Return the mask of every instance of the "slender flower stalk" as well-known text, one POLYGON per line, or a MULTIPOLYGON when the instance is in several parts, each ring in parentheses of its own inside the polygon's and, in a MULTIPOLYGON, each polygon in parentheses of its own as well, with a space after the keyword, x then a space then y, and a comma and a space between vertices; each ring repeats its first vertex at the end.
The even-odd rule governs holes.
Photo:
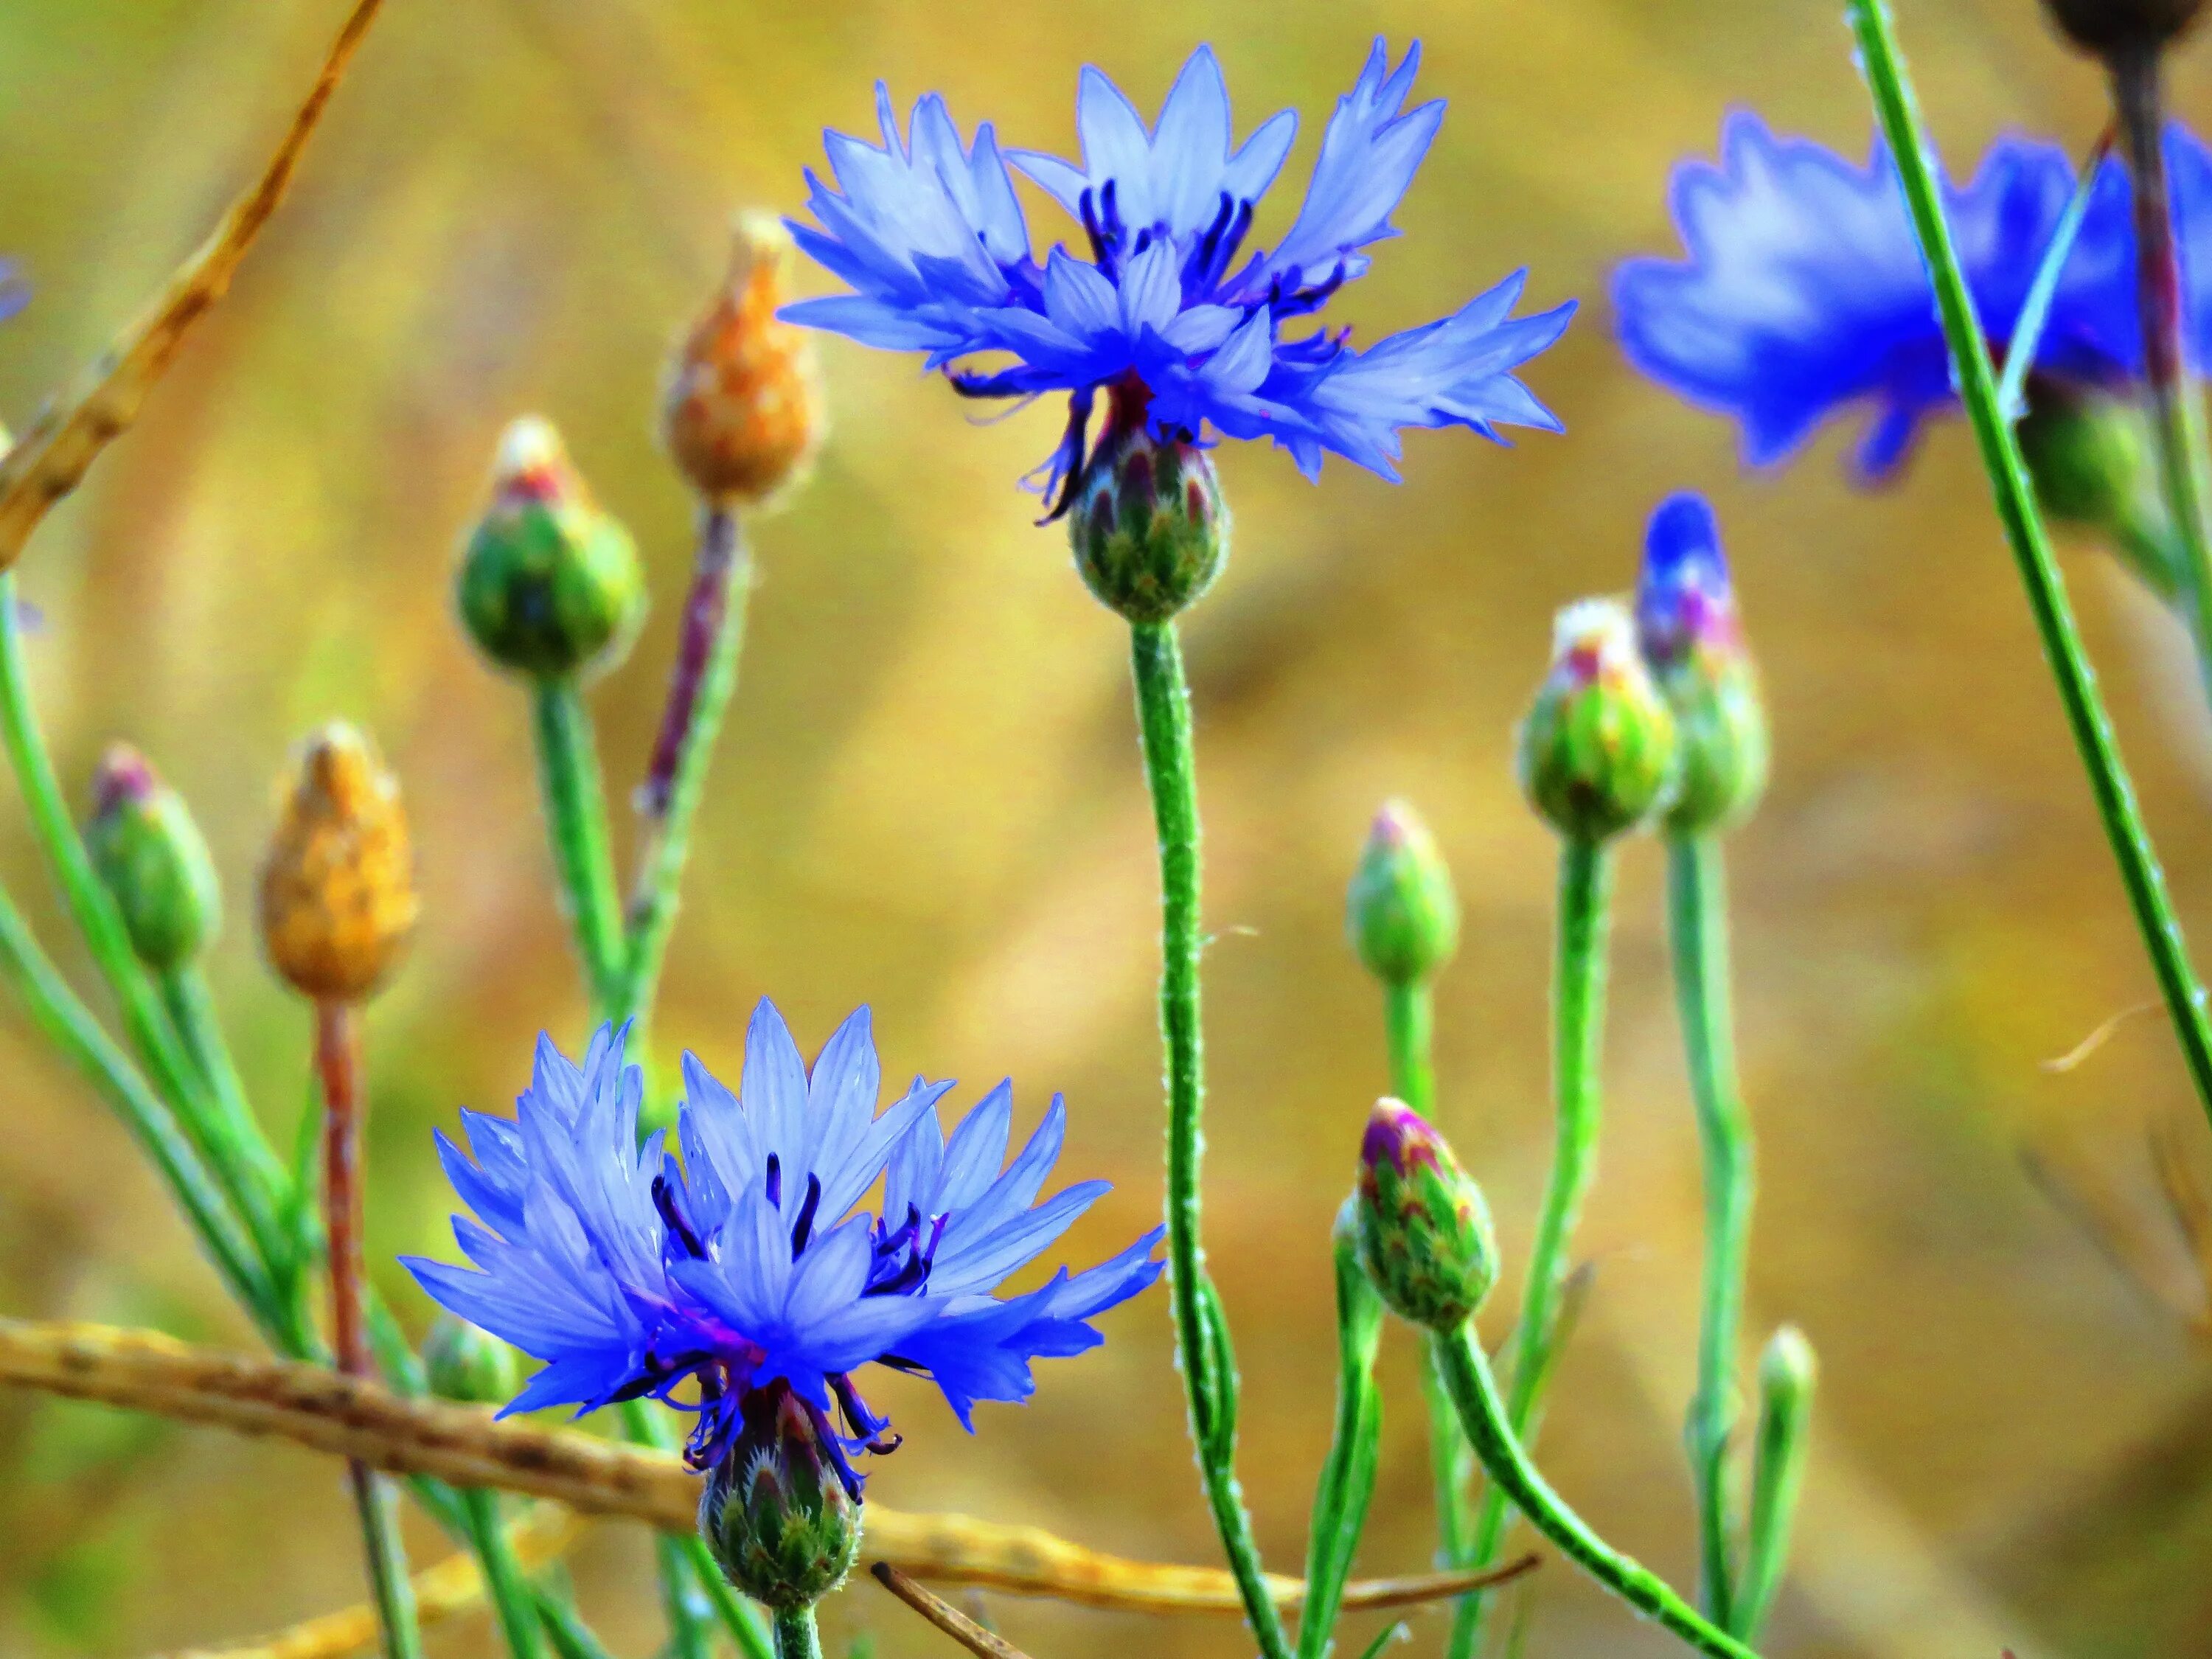
MULTIPOLYGON (((323 1172, 333 1346, 339 1370, 349 1376, 368 1376, 374 1370, 363 1313, 362 1188, 359 1166, 361 1059, 352 1008, 343 1002, 326 998, 317 1004, 315 1061, 324 1103, 323 1172)), ((349 1464, 349 1477, 367 1547, 372 1593, 378 1607, 386 1659, 420 1659, 420 1639, 396 1511, 386 1479, 356 1459, 349 1464)))
POLYGON ((774 1627, 776 1659, 822 1659, 822 1651, 816 1616, 811 1605, 779 1611, 775 1616, 774 1627))
POLYGON ((1318 1484, 1310 1525, 1306 1597, 1299 1614, 1296 1659, 1323 1659, 1330 1652, 1337 1615, 1372 1498, 1379 1461, 1382 1401, 1374 1375, 1385 1308, 1360 1266, 1355 1200, 1347 1199, 1335 1224, 1334 1253, 1340 1365, 1334 1432, 1318 1484))
POLYGON ((588 709, 574 678, 539 679, 531 689, 542 794, 557 877, 583 968, 594 1021, 607 1018, 622 994, 626 954, 605 798, 588 709))
POLYGON ((2108 60, 2118 137, 2132 178, 2137 284, 2145 382, 2149 397, 2160 474, 2169 515, 2184 558, 2182 592, 2208 696, 2212 696, 2212 526, 2205 516, 2212 500, 2201 395, 2189 375, 2185 355, 2180 267, 2176 251, 2162 133, 2163 43, 2114 49, 2108 60))
POLYGON ((2200 1103, 2212 1118, 2212 1026, 2152 842, 2142 816, 2048 541, 2016 439, 2000 407, 1992 363, 1944 214, 1913 94, 1885 0, 1849 0, 1848 13, 1878 117, 1898 165, 1918 242, 1933 279, 1950 357, 1992 491, 2092 793, 2200 1103))
POLYGON ((1608 1591, 1711 1659, 1757 1659, 1756 1651, 1702 1615, 1655 1574, 1605 1542, 1555 1493, 1535 1468, 1510 1420, 1510 1410, 1469 1324, 1450 1331, 1437 1331, 1430 1338, 1439 1369, 1458 1408, 1467 1436, 1492 1481, 1538 1530, 1608 1591))
POLYGON ((1192 1435, 1210 1508, 1255 1636, 1267 1659, 1285 1659, 1290 1650, 1280 1617, 1267 1593, 1258 1546, 1234 1471, 1235 1418, 1239 1379, 1212 1328, 1219 1305, 1206 1273, 1201 1227, 1204 1082, 1200 963, 1202 951, 1200 830, 1191 707, 1175 623, 1171 621, 1131 623, 1132 663, 1143 756, 1154 815, 1161 875, 1163 965, 1159 1002, 1168 1087, 1166 1214, 1171 1303, 1192 1435))

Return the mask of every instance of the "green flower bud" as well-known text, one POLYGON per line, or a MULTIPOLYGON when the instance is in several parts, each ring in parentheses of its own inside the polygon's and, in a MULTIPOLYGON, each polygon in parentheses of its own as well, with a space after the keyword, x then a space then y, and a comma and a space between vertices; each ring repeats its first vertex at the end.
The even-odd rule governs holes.
POLYGON ((597 507, 551 424, 533 416, 514 421, 503 435, 492 474, 492 498, 465 548, 457 582, 458 607, 472 639, 494 663, 526 676, 556 678, 611 665, 627 647, 643 615, 645 593, 641 568, 632 538, 619 523, 597 507))
POLYGON ((142 963, 158 973, 178 969, 197 957, 214 938, 220 922, 220 886, 208 847, 181 796, 161 782, 137 750, 119 743, 108 747, 93 776, 93 814, 85 829, 85 843, 93 865, 120 912, 133 951, 142 963))
POLYGON ((2184 568, 2164 503, 2152 434, 2142 412, 2124 399, 2032 381, 2027 411, 2015 428, 2039 502, 2049 520, 2094 532, 2162 602, 2173 603, 2180 594, 2184 568))
POLYGON ((1208 453, 1188 442, 1157 441, 1147 434, 1142 415, 1124 416, 1117 392, 1115 421, 1091 457, 1075 490, 1068 517, 1074 561, 1087 586, 1100 602, 1132 623, 1160 623, 1178 614, 1204 593, 1226 562, 1231 519, 1208 453))
POLYGON ((1774 1332, 1761 1356, 1759 1370, 1759 1391, 1768 1409, 1778 1411, 1794 1418, 1801 1417, 1817 1381, 1817 1361, 1810 1342, 1796 1326, 1784 1324, 1774 1332))
POLYGON ((1521 785, 1535 810, 1563 836, 1595 842, 1644 823, 1669 800, 1677 774, 1678 748, 1674 719, 1638 653, 1633 622, 1626 610, 1613 599, 1589 599, 1566 607, 1556 619, 1553 665, 1520 732, 1518 759, 1521 785))
POLYGON ((2118 53, 2160 51, 2195 24, 2203 0, 2045 0, 2046 9, 2068 38, 2081 50, 2106 58, 2118 53))
POLYGON ((747 1394, 741 1403, 743 1429, 708 1478, 698 1511, 700 1531, 733 1587, 774 1610, 810 1606, 842 1585, 859 1552, 862 1504, 848 1486, 826 1440, 831 1431, 812 1407, 780 1381, 747 1394))
POLYGON ((448 1312, 440 1312, 425 1341, 422 1354, 432 1392, 442 1398, 472 1404, 502 1405, 514 1398, 520 1388, 516 1352, 507 1343, 448 1312))
POLYGON ((1480 1189, 1462 1169, 1443 1137, 1403 1103, 1385 1097, 1376 1103, 1364 1133, 1358 1194, 1358 1224, 1363 1267, 1385 1303, 1403 1319, 1440 1333, 1456 1330, 1474 1316, 1497 1278, 1498 1252, 1490 1214, 1480 1189))
POLYGON ((1425 980, 1452 959, 1458 942, 1459 912, 1450 874, 1425 823, 1408 804, 1396 799, 1385 803, 1375 817, 1348 891, 1346 934, 1360 961, 1374 976, 1388 983, 1413 983, 1425 980))
POLYGON ((1683 493, 1662 504, 1651 520, 1636 611, 1639 647, 1674 717, 1678 754, 1677 787, 1663 813, 1665 828, 1677 836, 1697 836, 1725 829, 1748 814, 1764 790, 1768 773, 1768 729, 1755 667, 1744 642, 1733 589, 1712 510, 1702 498, 1683 493))

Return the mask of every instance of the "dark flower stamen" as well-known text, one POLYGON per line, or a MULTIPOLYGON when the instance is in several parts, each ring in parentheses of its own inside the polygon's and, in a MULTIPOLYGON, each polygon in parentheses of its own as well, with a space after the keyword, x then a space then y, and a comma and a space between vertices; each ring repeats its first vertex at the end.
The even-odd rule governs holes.
POLYGON ((793 1259, 796 1260, 803 1252, 811 1237, 822 1195, 822 1184, 818 1176, 810 1173, 805 1196, 791 1233, 793 1259))

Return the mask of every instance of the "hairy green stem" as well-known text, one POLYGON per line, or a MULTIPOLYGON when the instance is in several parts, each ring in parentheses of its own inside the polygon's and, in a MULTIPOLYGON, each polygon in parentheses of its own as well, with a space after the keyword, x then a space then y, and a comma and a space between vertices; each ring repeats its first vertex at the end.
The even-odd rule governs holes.
POLYGON ((1301 1609, 1296 1651, 1298 1659, 1323 1659, 1330 1649, 1345 1583, 1350 1576, 1374 1492, 1379 1459, 1382 1400, 1373 1376, 1385 1309, 1360 1263, 1356 1229, 1340 1216, 1336 1231, 1334 1255, 1340 1365, 1334 1432, 1318 1484, 1310 1525, 1306 1599, 1301 1609))
POLYGON ((2201 1104, 2212 1118, 2212 1028, 2159 865, 2098 690, 2039 511, 2018 443, 1999 404, 1991 362, 1947 222, 1914 99, 1884 0, 1848 0, 1848 11, 1880 123, 1899 170, 1924 260, 1930 272, 1960 392, 1992 487, 1998 516, 2018 566, 2037 627, 2119 872, 2201 1104))
POLYGON ((737 684, 752 580, 751 557, 733 510, 712 506, 702 511, 698 550, 661 726, 639 801, 645 831, 627 919, 627 963, 615 1004, 615 1018, 635 1020, 642 1051, 678 905, 690 835, 718 732, 737 684))
POLYGON ((1741 1630, 1735 1613, 1734 1526, 1729 1479, 1729 1442, 1738 1412, 1737 1347, 1755 1183, 1754 1144, 1737 1080, 1731 1005, 1724 865, 1718 839, 1704 836, 1670 840, 1668 849, 1669 933, 1678 1006, 1705 1163, 1705 1237, 1697 1382, 1685 1430, 1698 1505, 1704 1605, 1711 1616, 1727 1629, 1741 1630))
POLYGON ((811 1605, 795 1609, 780 1609, 775 1613, 774 1625, 776 1659, 823 1659, 815 1613, 811 1605))
MULTIPOLYGON (((1431 1474, 1438 1540, 1437 1563, 1447 1569, 1463 1566, 1472 1559, 1474 1521, 1468 1498, 1473 1463, 1454 1407, 1430 1358, 1424 1353, 1422 1382, 1428 1413, 1431 1474)), ((1433 998, 1427 981, 1384 981, 1385 1024, 1392 1092, 1426 1119, 1434 1114, 1433 998)))
POLYGON ((1470 1324, 1454 1332, 1432 1334, 1431 1343, 1439 1367, 1461 1414, 1463 1429, 1493 1485, 1545 1536, 1607 1589, 1698 1650, 1718 1659, 1758 1659, 1754 1650, 1710 1621, 1648 1569, 1607 1544, 1550 1488, 1528 1457, 1470 1324))
MULTIPOLYGON (((1554 1152, 1510 1349, 1507 1420, 1515 1437, 1533 1444, 1539 1430, 1543 1389, 1550 1374, 1578 1214, 1595 1171, 1601 1109, 1601 1071, 1612 863, 1603 843, 1568 838, 1561 842, 1553 997, 1554 1152)), ((1508 1528, 1510 1490, 1494 1480, 1484 1494, 1468 1565, 1480 1569, 1496 1564, 1508 1528)), ((1448 1652, 1455 1659, 1476 1654, 1489 1596, 1479 1592, 1463 1599, 1456 1610, 1448 1652)))
POLYGON ((1206 1277, 1200 1227, 1203 1082, 1200 976, 1201 934, 1200 827, 1190 702, 1175 625, 1132 623, 1132 665, 1144 761, 1155 820, 1161 876, 1163 969, 1159 997, 1168 1097, 1166 1200, 1170 1292, 1179 1362, 1186 1389, 1190 1430, 1209 1505, 1246 1613, 1265 1659, 1288 1659, 1290 1651, 1280 1618, 1267 1588, 1253 1528, 1235 1474, 1235 1421, 1238 1385, 1218 1297, 1206 1277))
POLYGON ((626 955, 605 802, 590 717, 576 678, 539 679, 532 685, 533 726, 544 810, 564 909, 575 935, 595 1021, 605 1018, 619 997, 626 955))

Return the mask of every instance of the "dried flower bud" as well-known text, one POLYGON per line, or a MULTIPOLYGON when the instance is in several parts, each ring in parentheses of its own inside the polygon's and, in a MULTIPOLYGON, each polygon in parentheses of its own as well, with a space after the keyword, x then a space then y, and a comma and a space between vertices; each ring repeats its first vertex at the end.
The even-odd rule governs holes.
POLYGON ((699 1510, 699 1530, 733 1587, 775 1610, 809 1606, 842 1585, 859 1553, 862 1507, 826 1440, 831 1431, 811 1406, 781 1381, 749 1392, 741 1402, 743 1425, 738 1437, 708 1476, 699 1510))
POLYGON ((1674 835, 1695 836, 1723 830, 1747 815, 1764 790, 1768 773, 1768 728, 1754 665, 1745 645, 1730 578, 1711 507, 1699 496, 1683 493, 1662 503, 1650 521, 1636 609, 1640 647, 1674 715, 1679 754, 1677 787, 1664 812, 1665 826, 1674 835))
POLYGON ((1229 512, 1207 452, 1188 443, 1157 441, 1148 434, 1142 414, 1120 409, 1121 392, 1114 421, 1087 463, 1067 516, 1076 565, 1094 597, 1130 623, 1160 623, 1173 617, 1204 594, 1225 563, 1231 528, 1229 512))
POLYGON ((1385 1303, 1402 1318, 1440 1333, 1456 1330, 1474 1316, 1495 1280, 1498 1257, 1492 1221, 1483 1195, 1435 1129, 1401 1102, 1385 1097, 1376 1103, 1363 1135, 1358 1199, 1362 1263, 1385 1303))
POLYGON ((503 1405, 515 1396, 519 1385, 519 1365, 514 1348, 475 1325, 442 1310, 434 1321, 422 1347, 422 1358, 431 1391, 441 1398, 471 1404, 503 1405))
POLYGON ((214 938, 220 922, 220 886, 207 844, 182 797, 161 781, 139 751, 119 742, 107 748, 93 776, 93 813, 83 832, 87 850, 99 877, 118 907, 134 953, 143 964, 159 974, 178 969, 197 957, 214 938))
POLYGON ((1674 721, 1638 652, 1633 621, 1621 605, 1611 599, 1589 599, 1566 607, 1556 619, 1553 665, 1519 733, 1519 769, 1522 788, 1534 806, 1562 836, 1600 842, 1640 823, 1665 805, 1674 784, 1677 757, 1674 721))
POLYGON ((714 504, 761 505, 803 477, 818 447, 826 422, 811 339, 807 331, 779 319, 793 246, 788 231, 771 216, 748 212, 737 222, 728 278, 693 327, 671 368, 663 395, 663 430, 669 453, 702 496, 714 504))
POLYGON ((2027 410, 2015 429, 2039 505, 2049 520, 2094 532, 2162 602, 2172 604, 2181 595, 2184 565, 2166 514, 2148 424, 2142 411, 2126 400, 2081 389, 2032 381, 2027 410))
POLYGON ((2069 40, 2083 51, 2105 58, 2118 53, 2161 51, 2195 24, 2203 0, 2045 0, 2046 9, 2069 40))
POLYGON ((551 424, 535 416, 513 422, 502 436, 491 477, 491 500, 465 547, 457 581, 459 611, 473 640, 493 662, 522 674, 554 679, 611 665, 626 649, 645 611, 645 580, 632 538, 619 523, 598 507, 551 424))
POLYGON ((383 768, 360 732, 343 722, 333 722, 310 737, 283 788, 280 816, 262 866, 259 895, 264 945, 272 967, 297 990, 317 1000, 354 1003, 371 994, 397 963, 410 938, 417 914, 408 826, 396 780, 383 768))
POLYGON ((1451 960, 1458 942, 1459 912, 1450 874, 1425 823, 1407 803, 1394 799, 1383 805, 1375 817, 1349 890, 1346 918, 1347 937, 1363 964, 1378 979, 1393 984, 1416 983, 1426 979, 1451 960))

